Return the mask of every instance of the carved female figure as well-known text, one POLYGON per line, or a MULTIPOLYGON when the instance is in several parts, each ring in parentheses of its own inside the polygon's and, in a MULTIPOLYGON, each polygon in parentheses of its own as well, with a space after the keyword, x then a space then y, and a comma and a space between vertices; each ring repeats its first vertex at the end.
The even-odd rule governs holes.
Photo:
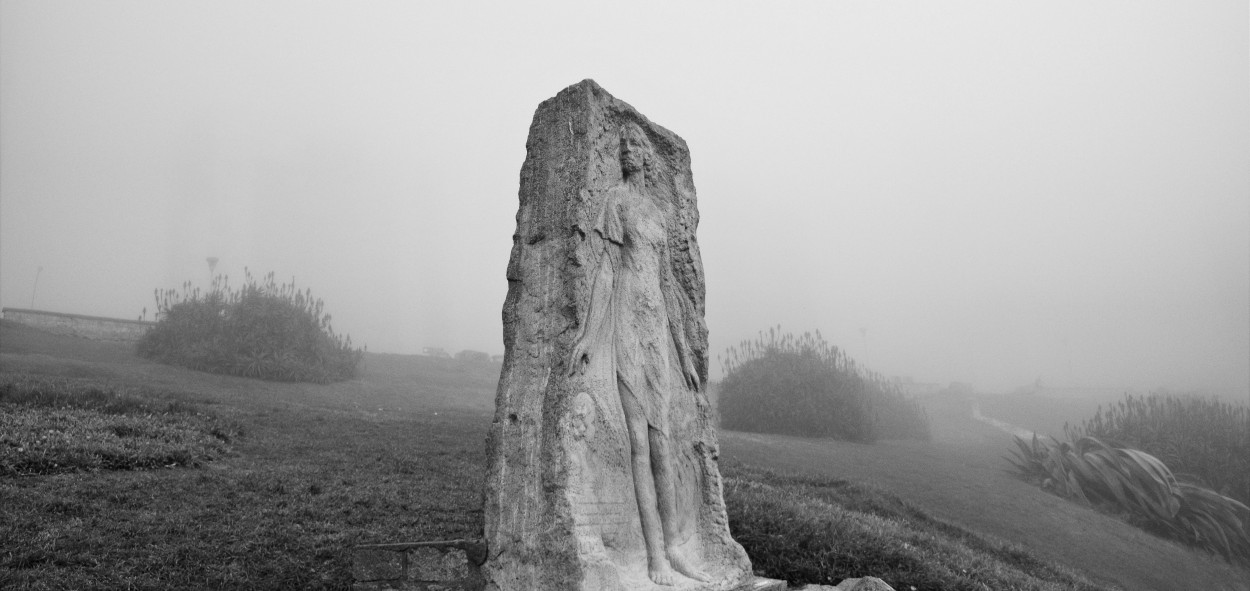
POLYGON ((648 575, 656 584, 669 585, 676 583, 676 572, 701 581, 711 580, 678 549, 683 542, 678 524, 673 452, 669 428, 669 403, 674 395, 691 395, 701 387, 694 356, 681 323, 681 306, 674 302, 683 295, 674 278, 669 242, 672 206, 647 189, 647 173, 654 151, 644 131, 636 124, 626 123, 620 129, 620 161, 623 181, 609 190, 595 230, 598 256, 592 275, 587 318, 574 342, 570 366, 572 373, 581 373, 592 356, 611 355, 617 390, 628 430, 632 476, 648 558, 648 575))

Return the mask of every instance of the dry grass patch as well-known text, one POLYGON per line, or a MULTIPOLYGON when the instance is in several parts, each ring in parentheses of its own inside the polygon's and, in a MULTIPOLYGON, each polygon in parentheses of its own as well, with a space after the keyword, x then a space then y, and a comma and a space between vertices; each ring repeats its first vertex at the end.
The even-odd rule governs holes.
POLYGON ((0 476, 24 476, 82 471, 145 469, 164 467, 195 466, 230 454, 230 443, 242 433, 238 426, 192 404, 176 400, 162 400, 123 389, 110 388, 88 380, 20 375, 6 375, 0 383, 0 476))

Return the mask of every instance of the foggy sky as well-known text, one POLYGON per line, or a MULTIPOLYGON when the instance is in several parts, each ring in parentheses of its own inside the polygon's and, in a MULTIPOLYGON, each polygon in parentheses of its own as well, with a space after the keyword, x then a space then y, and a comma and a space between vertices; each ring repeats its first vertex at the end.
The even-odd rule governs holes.
POLYGON ((519 3, 75 2, 0 0, 0 304, 48 310, 130 318, 153 308, 152 289, 208 280, 208 255, 237 283, 245 267, 311 288, 333 315, 335 327, 376 352, 413 353, 427 346, 502 352, 500 317, 525 139, 535 107, 567 86, 588 77, 688 141, 702 217, 699 235, 708 281, 708 321, 714 354, 774 324, 796 333, 816 329, 871 368, 924 382, 966 381, 985 391, 1005 391, 1039 379, 1052 386, 1202 389, 1243 396, 1250 391, 1250 12, 1245 1, 701 3, 519 3))

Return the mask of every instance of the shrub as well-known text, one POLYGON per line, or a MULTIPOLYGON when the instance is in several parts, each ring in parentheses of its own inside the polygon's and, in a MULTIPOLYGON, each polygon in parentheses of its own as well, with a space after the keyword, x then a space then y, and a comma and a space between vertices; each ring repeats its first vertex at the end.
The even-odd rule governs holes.
POLYGON ((805 333, 800 338, 773 328, 754 339, 731 348, 721 358, 725 376, 720 387, 719 410, 723 426, 728 429, 813 437, 826 437, 865 442, 881 438, 894 439, 911 438, 929 440, 928 417, 918 403, 905 398, 895 385, 860 366, 839 349, 826 343, 819 333, 805 333))
POLYGON ((1141 450, 1158 457, 1182 477, 1250 505, 1250 408, 1221 402, 1213 398, 1155 393, 1147 396, 1127 396, 1115 406, 1100 407, 1092 418, 1075 427, 1064 426, 1069 439, 1074 440, 1087 435, 1121 446, 1141 450))
POLYGON ((455 355, 455 359, 462 362, 473 363, 489 363, 491 359, 489 354, 484 352, 472 350, 462 350, 455 355))
POLYGON ((293 283, 277 285, 272 272, 259 284, 248 272, 245 284, 237 290, 230 288, 227 277, 218 276, 206 293, 186 282, 181 293, 172 289, 156 292, 158 316, 156 325, 137 343, 138 355, 163 363, 183 366, 202 371, 272 380, 325 383, 354 378, 364 351, 352 347, 351 338, 336 335, 330 325, 331 316, 323 311, 323 300, 313 298, 310 290, 298 291, 293 283))
POLYGON ((1086 436, 1069 443, 1052 439, 1048 442, 1034 435, 1031 444, 1016 436, 1017 450, 1011 450, 1016 459, 1009 459, 1023 475, 1064 496, 1089 504, 1114 508, 1128 512, 1134 523, 1158 534, 1218 553, 1230 560, 1250 566, 1250 507, 1203 487, 1180 481, 1166 465, 1156 457, 1135 449, 1113 447, 1093 437, 1086 436))

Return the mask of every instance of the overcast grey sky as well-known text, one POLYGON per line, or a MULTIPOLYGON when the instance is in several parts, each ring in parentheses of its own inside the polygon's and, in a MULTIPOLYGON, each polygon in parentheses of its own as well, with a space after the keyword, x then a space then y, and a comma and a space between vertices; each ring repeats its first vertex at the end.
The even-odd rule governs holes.
POLYGON ((796 332, 815 329, 879 372, 932 382, 969 381, 984 391, 1008 390, 1039 378, 1051 385, 1250 391, 1250 8, 1246 1, 1082 1, 457 3, 375 2, 75 2, 0 0, 0 304, 28 308, 41 266, 34 308, 128 318, 153 307, 152 289, 208 280, 207 256, 236 281, 245 267, 290 278, 324 299, 337 327, 374 351, 408 353, 430 346, 502 352, 500 316, 525 138, 535 107, 568 85, 588 77, 689 142, 700 203, 713 354, 774 324, 796 332))

